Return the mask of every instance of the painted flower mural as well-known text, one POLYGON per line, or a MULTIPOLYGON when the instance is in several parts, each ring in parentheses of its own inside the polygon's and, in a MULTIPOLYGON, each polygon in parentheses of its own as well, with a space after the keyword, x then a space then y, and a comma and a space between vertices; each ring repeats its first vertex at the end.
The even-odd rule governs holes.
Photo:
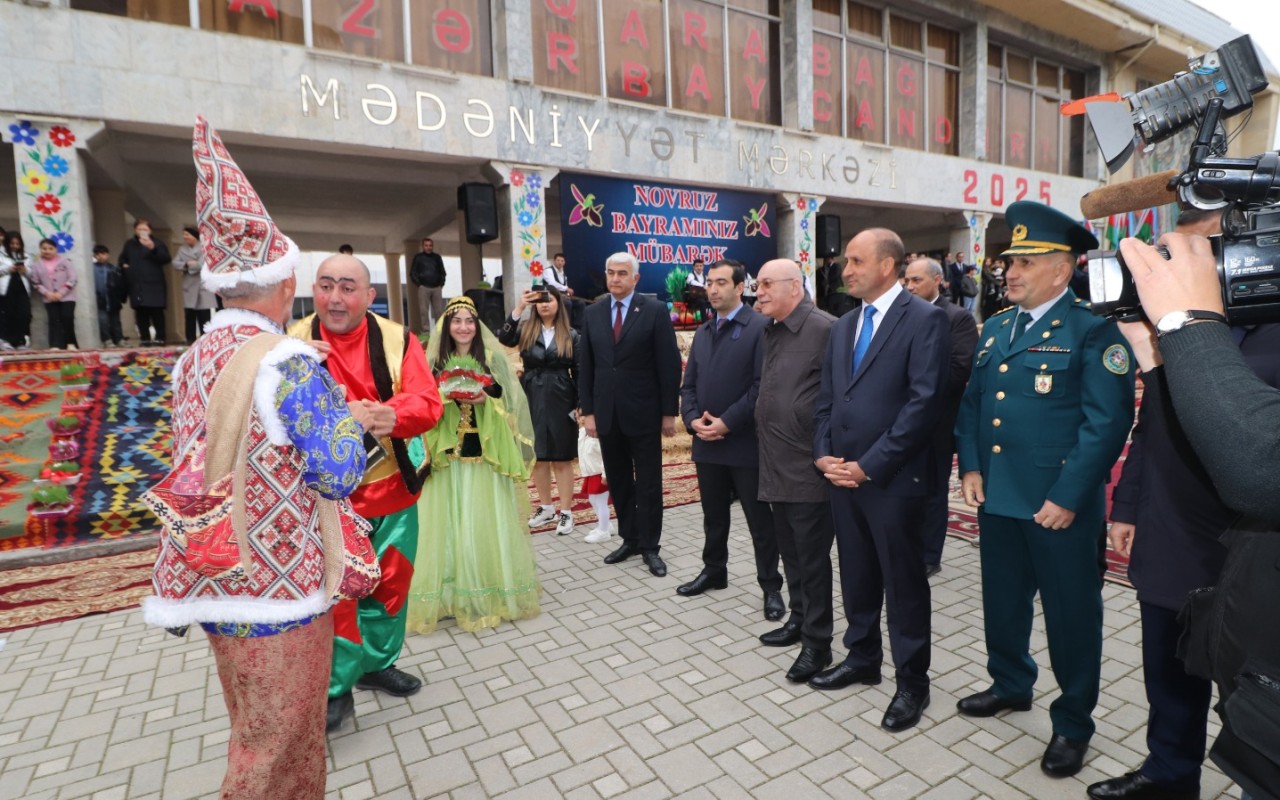
POLYGON ((811 276, 813 268, 812 259, 812 251, 814 244, 811 230, 812 217, 819 207, 819 199, 800 197, 795 204, 796 210, 803 212, 799 223, 801 234, 798 244, 797 260, 804 275, 811 276))
POLYGON ((16 124, 10 124, 8 128, 15 146, 31 146, 35 144, 35 140, 39 135, 40 131, 27 121, 23 120, 16 124))
POLYGON ((61 149, 72 147, 76 141, 76 135, 66 125, 54 125, 48 131, 47 135, 29 121, 21 120, 7 126, 18 160, 18 185, 24 197, 20 207, 26 212, 23 220, 25 227, 42 239, 47 238, 53 240, 61 254, 69 252, 74 248, 76 240, 72 230, 78 212, 71 207, 69 193, 73 184, 72 171, 73 164, 69 157, 55 152, 55 148, 61 149))
POLYGON ((541 197, 542 178, 538 172, 513 169, 508 180, 512 190, 512 211, 516 226, 516 237, 519 244, 518 256, 532 277, 539 278, 542 273, 542 253, 545 243, 543 239, 541 197), (526 191, 519 191, 522 187, 526 191))

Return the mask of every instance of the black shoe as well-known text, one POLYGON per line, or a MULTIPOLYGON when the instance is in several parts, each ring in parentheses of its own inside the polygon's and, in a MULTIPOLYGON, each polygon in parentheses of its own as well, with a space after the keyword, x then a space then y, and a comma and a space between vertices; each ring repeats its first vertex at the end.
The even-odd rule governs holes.
POLYGON ((641 554, 643 561, 653 575, 657 577, 665 577, 667 574, 667 567, 661 557, 655 552, 646 552, 641 554))
POLYGON ((957 708, 962 715, 973 717, 992 717, 1004 710, 1025 711, 1030 710, 1032 702, 1031 698, 1019 699, 1007 699, 999 697, 991 690, 985 690, 964 698, 957 702, 957 708))
POLYGON ((828 666, 832 660, 832 654, 829 649, 819 650, 805 645, 792 666, 786 674, 786 679, 794 683, 806 683, 815 675, 828 666))
POLYGON ((940 564, 926 564, 926 578, 929 578, 940 573, 941 569, 940 564))
POLYGON ((393 666, 376 672, 367 673, 360 677, 355 685, 359 688, 382 691, 397 697, 406 697, 414 694, 419 691, 422 685, 422 681, 416 677, 399 670, 393 666))
POLYGON ((842 689, 857 683, 868 685, 878 685, 881 681, 880 666, 853 667, 846 662, 840 664, 819 674, 813 676, 809 683, 812 688, 826 691, 842 689))
POLYGON ((1069 777, 1075 775, 1081 770, 1088 747, 1088 742, 1072 740, 1055 733, 1046 749, 1041 761, 1041 768, 1043 772, 1051 777, 1069 777))
POLYGON ((1199 800, 1200 794, 1198 790, 1176 790, 1165 788, 1155 783, 1139 772, 1131 772, 1123 776, 1095 783, 1087 787, 1087 795, 1094 800, 1199 800))
POLYGON ((349 717, 354 718, 354 703, 352 693, 349 691, 341 695, 328 698, 325 733, 331 733, 339 729, 345 719, 349 717))
POLYGON ((799 642, 801 638, 801 622, 796 614, 792 614, 782 627, 765 633, 759 636, 761 643, 767 646, 776 647, 786 647, 791 646, 799 642))
POLYGON ((626 560, 640 552, 628 543, 624 543, 604 558, 603 563, 612 565, 626 560))
POLYGON ((764 594, 764 604, 763 606, 765 619, 769 621, 776 621, 782 619, 786 611, 786 605, 784 602, 780 591, 766 591, 764 594))
POLYGON ((927 690, 923 693, 915 693, 900 689, 895 694, 882 720, 881 727, 892 732, 898 732, 913 727, 919 723, 923 711, 930 704, 930 696, 927 690))
POLYGON ((699 595, 709 590, 727 589, 727 577, 716 579, 703 572, 691 581, 677 587, 677 594, 686 597, 699 595))

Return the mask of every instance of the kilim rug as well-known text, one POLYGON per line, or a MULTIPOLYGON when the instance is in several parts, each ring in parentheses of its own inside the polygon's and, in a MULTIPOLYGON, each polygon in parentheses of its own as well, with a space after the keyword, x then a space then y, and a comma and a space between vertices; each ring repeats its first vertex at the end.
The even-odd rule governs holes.
POLYGON ((168 463, 170 441, 169 408, 171 397, 170 373, 179 353, 155 348, 140 352, 100 351, 5 358, 0 364, 0 407, 5 411, 0 429, 0 551, 31 547, 52 547, 124 537, 151 531, 156 522, 138 501, 141 493, 164 474, 168 463), (81 482, 69 488, 74 510, 63 518, 29 519, 26 510, 35 479, 47 459, 50 434, 43 422, 57 415, 61 402, 58 368, 69 359, 85 364, 90 380, 88 394, 93 407, 82 414, 86 422, 79 433, 81 482))

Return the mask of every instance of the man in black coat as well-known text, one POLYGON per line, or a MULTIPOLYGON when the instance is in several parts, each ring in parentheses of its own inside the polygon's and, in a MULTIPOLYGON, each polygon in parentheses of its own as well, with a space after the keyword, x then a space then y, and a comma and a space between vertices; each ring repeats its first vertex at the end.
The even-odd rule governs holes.
POLYGON ((763 357, 763 334, 771 321, 742 303, 745 275, 742 263, 728 259, 715 262, 705 276, 707 299, 716 315, 698 328, 693 341, 681 391, 681 413, 687 430, 693 435, 692 456, 696 468, 704 518, 703 570, 695 579, 677 588, 677 594, 687 597, 726 587, 731 500, 736 496, 743 511, 752 538, 758 581, 764 595, 765 619, 779 621, 787 609, 781 596, 782 578, 778 568, 779 551, 769 506, 759 500, 759 450, 754 421, 763 357))
MULTIPOLYGON (((1149 754, 1139 770, 1088 786, 1089 796, 1097 799, 1162 797, 1171 800, 1198 798, 1212 688, 1209 680, 1188 675, 1176 651, 1182 628, 1177 617, 1191 591, 1216 584, 1228 551, 1219 539, 1239 516, 1220 499, 1205 468, 1194 452, 1179 420, 1152 329, 1145 323, 1121 324, 1141 368, 1144 391, 1140 412, 1121 476, 1114 491, 1109 536, 1114 550, 1130 558, 1128 575, 1137 590, 1141 614, 1144 682, 1149 706, 1147 741, 1149 754)), ((1280 388, 1280 324, 1233 327, 1232 334, 1253 373, 1271 386, 1280 388)), ((1187 210, 1179 218, 1177 232, 1205 235, 1221 232, 1219 213, 1187 210)))
POLYGON ((639 553, 654 576, 665 577, 667 568, 659 555, 663 511, 662 496, 661 438, 675 435, 681 362, 666 304, 636 293, 640 275, 638 263, 628 252, 612 254, 604 265, 608 295, 587 309, 581 343, 579 393, 586 434, 599 438, 607 481, 617 514, 622 545, 603 560, 612 565, 639 553))
POLYGON ((948 374, 945 390, 945 402, 933 437, 933 451, 936 467, 936 489, 929 497, 924 528, 924 557, 927 577, 939 573, 948 519, 948 488, 955 450, 953 431, 961 400, 970 375, 978 338, 978 330, 972 312, 954 304, 942 293, 943 269, 936 260, 920 257, 908 264, 905 270, 905 286, 908 292, 942 309, 947 316, 951 342, 948 374))
POLYGON ((844 278, 850 294, 863 302, 834 325, 823 362, 821 384, 815 410, 813 457, 831 485, 831 507, 840 559, 840 577, 848 628, 843 641, 849 652, 843 662, 810 678, 810 687, 827 690, 880 682, 882 661, 881 612, 886 611, 897 689, 880 725, 890 731, 901 731, 916 725, 929 702, 930 628, 930 591, 923 560, 924 511, 935 482, 931 443, 943 405, 950 347, 946 314, 936 307, 906 292, 898 280, 898 266, 905 252, 900 238, 891 230, 876 227, 859 232, 847 245, 844 278))
POLYGON ((421 244, 421 252, 415 255, 410 270, 410 279, 417 287, 421 323, 423 331, 430 331, 434 322, 444 311, 443 289, 446 279, 446 270, 441 256, 435 253, 432 238, 423 238, 421 244))

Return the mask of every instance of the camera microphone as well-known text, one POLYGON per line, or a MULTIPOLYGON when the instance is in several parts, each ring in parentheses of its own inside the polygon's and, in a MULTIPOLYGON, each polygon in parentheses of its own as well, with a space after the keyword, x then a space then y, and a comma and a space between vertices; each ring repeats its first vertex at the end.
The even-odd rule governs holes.
POLYGON ((1169 183, 1180 176, 1179 170, 1169 170, 1164 172, 1098 188, 1087 193, 1081 198, 1080 207, 1084 219, 1099 219, 1115 214, 1152 208, 1175 202, 1178 197, 1169 183))

